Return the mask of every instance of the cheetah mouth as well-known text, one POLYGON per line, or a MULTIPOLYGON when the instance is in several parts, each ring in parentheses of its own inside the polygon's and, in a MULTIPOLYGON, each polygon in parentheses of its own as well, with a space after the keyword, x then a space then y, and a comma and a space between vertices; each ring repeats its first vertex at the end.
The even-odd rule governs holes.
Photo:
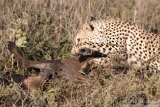
POLYGON ((81 49, 79 52, 80 55, 87 55, 91 54, 91 50, 89 49, 81 49))
POLYGON ((79 55, 85 55, 83 56, 88 55, 95 57, 105 57, 107 56, 97 51, 95 51, 88 49, 82 49, 79 51, 79 55))

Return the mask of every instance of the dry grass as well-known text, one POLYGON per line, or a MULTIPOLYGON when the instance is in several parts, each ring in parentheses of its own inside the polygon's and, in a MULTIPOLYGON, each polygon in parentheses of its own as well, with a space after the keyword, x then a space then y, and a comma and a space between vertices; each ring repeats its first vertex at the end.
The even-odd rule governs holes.
MULTIPOLYGON (((128 19, 139 23, 143 28, 156 33, 159 33, 160 27, 160 23, 159 19, 160 15, 160 5, 159 0, 90 0, 1 0, 0 3, 0 46, 0 70, 24 75, 27 72, 35 72, 38 70, 31 69, 27 70, 19 68, 17 61, 10 54, 7 48, 8 40, 16 41, 23 37, 26 37, 27 43, 25 44, 25 48, 20 48, 22 56, 23 56, 29 59, 39 60, 44 59, 59 59, 63 60, 71 56, 70 52, 72 45, 72 40, 77 31, 84 22, 88 20, 91 15, 96 16, 97 19, 112 18, 128 19), (14 30, 16 33, 12 34, 14 30)), ((19 86, 21 85, 12 81, 9 85, 5 85, 1 81, 0 88, 0 106, 20 106, 24 107, 29 106, 44 106, 48 107, 59 106, 65 106, 69 107, 78 106, 87 107, 93 106, 97 107, 106 106, 131 106, 130 103, 134 104, 137 102, 144 105, 147 100, 147 105, 153 107, 160 105, 160 92, 159 88, 160 84, 159 73, 151 75, 151 77, 147 71, 140 72, 133 70, 129 70, 127 74, 119 73, 121 74, 114 74, 109 70, 99 69, 90 73, 89 77, 92 81, 91 85, 89 86, 78 81, 69 82, 63 79, 59 79, 52 81, 46 90, 42 94, 37 94, 31 97, 19 86)))

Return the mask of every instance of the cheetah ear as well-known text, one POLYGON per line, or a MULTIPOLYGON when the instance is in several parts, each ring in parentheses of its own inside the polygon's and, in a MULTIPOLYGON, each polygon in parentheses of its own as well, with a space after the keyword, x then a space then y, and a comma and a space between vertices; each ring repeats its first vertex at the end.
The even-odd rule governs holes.
POLYGON ((95 21, 96 20, 95 16, 91 16, 90 19, 90 21, 95 21))
POLYGON ((84 24, 83 27, 84 31, 85 30, 93 31, 94 30, 94 26, 90 24, 84 24))

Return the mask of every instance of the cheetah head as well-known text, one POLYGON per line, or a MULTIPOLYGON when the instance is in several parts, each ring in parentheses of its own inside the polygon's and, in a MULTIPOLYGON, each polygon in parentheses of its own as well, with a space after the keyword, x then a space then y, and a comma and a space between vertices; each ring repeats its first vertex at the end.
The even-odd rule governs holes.
POLYGON ((95 29, 93 25, 89 24, 85 23, 87 24, 84 24, 81 30, 80 29, 74 39, 74 45, 71 52, 72 52, 73 55, 80 54, 84 54, 88 52, 88 50, 90 47, 88 43, 90 40, 88 39, 94 36, 94 33, 93 33, 95 29))
POLYGON ((108 45, 107 41, 106 30, 107 32, 106 28, 107 30, 105 23, 103 23, 99 21, 91 21, 89 22, 84 24, 82 28, 79 30, 77 34, 74 38, 74 45, 71 51, 72 54, 75 55, 82 54, 88 51, 89 50, 96 51, 101 53, 105 55, 106 55, 112 50, 106 50, 107 48, 110 49, 110 47, 107 47, 106 49, 107 43, 108 45))

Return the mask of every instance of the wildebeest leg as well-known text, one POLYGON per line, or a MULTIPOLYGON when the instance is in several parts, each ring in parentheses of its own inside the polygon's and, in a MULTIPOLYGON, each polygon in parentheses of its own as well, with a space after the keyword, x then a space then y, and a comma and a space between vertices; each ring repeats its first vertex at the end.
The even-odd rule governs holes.
POLYGON ((71 57, 65 60, 63 63, 59 60, 48 60, 38 61, 28 60, 22 57, 19 54, 17 50, 17 47, 16 47, 14 42, 10 42, 10 40, 8 44, 8 49, 9 49, 11 53, 13 53, 18 60, 20 66, 24 68, 31 68, 29 67, 37 68, 41 68, 45 70, 41 75, 50 75, 50 73, 53 74, 57 73, 58 76, 60 76, 64 77, 68 79, 73 79, 73 77, 76 77, 83 78, 83 74, 82 76, 80 72, 77 71, 81 70, 83 64, 94 58, 95 57, 79 56, 71 57))
POLYGON ((64 76, 68 77, 69 78, 71 72, 69 70, 60 60, 48 60, 38 61, 28 60, 22 57, 20 57, 22 56, 18 53, 17 48, 14 42, 9 41, 8 46, 9 51, 17 58, 20 66, 24 68, 32 68, 30 67, 37 68, 41 68, 46 70, 40 75, 44 75, 43 76, 57 73, 57 75, 64 76))
POLYGON ((56 67, 56 69, 58 65, 63 65, 63 63, 61 61, 57 60, 51 60, 37 61, 28 60, 22 57, 20 57, 22 56, 18 53, 17 48, 14 42, 9 41, 8 44, 8 48, 11 53, 14 54, 14 55, 18 60, 21 67, 26 68, 31 68, 29 67, 38 68, 47 68, 56 67))

